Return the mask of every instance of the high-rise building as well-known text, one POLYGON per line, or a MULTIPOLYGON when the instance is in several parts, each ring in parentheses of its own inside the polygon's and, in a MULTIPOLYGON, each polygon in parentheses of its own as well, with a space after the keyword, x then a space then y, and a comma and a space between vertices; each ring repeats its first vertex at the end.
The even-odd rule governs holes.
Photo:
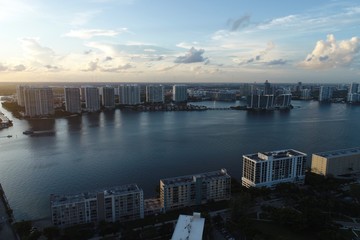
POLYGON ((80 89, 79 88, 71 87, 66 87, 64 88, 65 98, 65 108, 67 112, 74 113, 80 113, 81 111, 80 93, 80 89))
POLYGON ((351 83, 348 93, 352 93, 352 94, 360 92, 359 86, 360 86, 358 83, 352 82, 354 83, 351 83))
POLYGON ((100 104, 99 89, 96 87, 86 86, 88 87, 84 87, 85 98, 86 110, 90 112, 95 112, 100 110, 100 104))
POLYGON ((113 87, 107 86, 105 87, 103 87, 100 89, 101 93, 102 106, 106 108, 110 108, 111 109, 115 108, 115 92, 113 87))
POLYGON ((146 86, 146 102, 151 103, 163 103, 164 101, 164 87, 161 85, 150 85, 146 86))
POLYGON ((311 90, 309 89, 302 89, 300 90, 301 96, 300 98, 304 100, 308 100, 311 99, 311 90))
POLYGON ((25 112, 25 116, 32 117, 37 117, 42 116, 53 115, 54 113, 54 103, 53 92, 51 88, 47 88, 29 87, 24 89, 24 98, 25 112))
POLYGON ((306 160, 307 154, 291 149, 277 151, 266 152, 243 155, 242 185, 246 187, 271 187, 277 184, 286 182, 299 183, 303 183, 305 178, 306 160))
POLYGON ((263 110, 272 110, 274 107, 274 95, 261 95, 253 94, 247 97, 247 107, 248 109, 263 110))
POLYGON ((27 89, 27 86, 19 85, 18 85, 16 89, 17 104, 20 106, 24 107, 25 106, 24 95, 24 91, 26 87, 27 89))
POLYGON ((240 86, 240 90, 239 88, 240 94, 241 97, 245 97, 251 95, 251 86, 249 84, 245 83, 241 85, 240 86))
POLYGON ((267 79, 264 84, 264 95, 271 95, 273 94, 273 90, 270 83, 269 83, 267 79))
POLYGON ((320 102, 327 101, 331 100, 333 91, 332 87, 326 86, 321 86, 319 92, 319 100, 320 102))
POLYGON ((334 177, 342 175, 358 173, 360 172, 360 147, 355 148, 345 149, 324 152, 312 154, 311 172, 322 175, 327 176, 334 176, 334 177))
POLYGON ((173 88, 173 101, 176 102, 186 102, 187 100, 187 86, 183 85, 174 85, 173 88))
POLYGON ((128 185, 120 186, 107 189, 73 195, 68 195, 64 196, 60 195, 51 195, 50 200, 52 221, 55 226, 68 226, 93 222, 98 223, 101 221, 114 222, 118 221, 122 222, 144 218, 143 190, 135 184, 130 184, 128 185))
POLYGON ((275 107, 282 109, 288 108, 291 107, 291 99, 292 95, 290 94, 282 94, 278 95, 275 99, 275 107))
POLYGON ((174 209, 181 208, 188 206, 199 205, 211 201, 229 200, 231 196, 231 178, 225 169, 217 171, 185 176, 163 179, 160 180, 160 200, 161 206, 164 212, 174 209))
POLYGON ((129 105, 136 105, 141 103, 140 96, 140 86, 136 84, 127 84, 125 85, 120 85, 119 88, 119 100, 120 104, 129 105))

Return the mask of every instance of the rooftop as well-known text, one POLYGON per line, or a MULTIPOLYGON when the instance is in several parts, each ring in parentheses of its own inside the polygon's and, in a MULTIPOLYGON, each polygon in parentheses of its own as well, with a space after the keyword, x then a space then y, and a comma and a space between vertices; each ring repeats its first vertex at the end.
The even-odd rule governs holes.
POLYGON ((330 151, 317 153, 314 153, 314 155, 316 155, 328 158, 335 158, 340 157, 353 155, 360 154, 360 147, 356 147, 356 148, 343 149, 330 151))
POLYGON ((200 217, 200 213, 193 213, 193 216, 185 215, 180 215, 177 222, 174 232, 171 239, 174 240, 201 240, 202 238, 205 219, 200 217))
POLYGON ((81 202, 88 199, 96 199, 97 194, 102 193, 104 193, 105 197, 108 196, 115 195, 122 195, 126 194, 139 192, 143 190, 140 188, 135 184, 127 184, 129 185, 125 185, 113 187, 105 189, 96 190, 91 192, 87 192, 78 194, 70 195, 56 195, 52 194, 51 197, 51 206, 54 206, 66 204, 81 202))
POLYGON ((202 178, 206 180, 208 180, 221 177, 226 177, 230 178, 231 177, 227 174, 227 170, 223 168, 223 169, 216 171, 204 173, 183 176, 170 178, 163 179, 159 180, 161 181, 165 184, 172 184, 190 182, 194 182, 194 178, 202 178))
POLYGON ((306 156, 306 154, 295 150, 293 149, 288 149, 284 150, 281 150, 265 152, 260 152, 251 154, 243 155, 253 160, 258 161, 264 161, 269 160, 286 158, 296 156, 306 156))

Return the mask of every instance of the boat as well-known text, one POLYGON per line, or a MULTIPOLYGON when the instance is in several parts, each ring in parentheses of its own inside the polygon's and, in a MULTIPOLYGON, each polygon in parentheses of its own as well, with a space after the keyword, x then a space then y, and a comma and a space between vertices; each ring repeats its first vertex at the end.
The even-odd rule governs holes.
POLYGON ((31 130, 27 130, 23 132, 23 134, 28 135, 30 135, 34 133, 35 132, 31 130))
POLYGON ((7 138, 11 138, 13 136, 11 135, 7 135, 7 138))

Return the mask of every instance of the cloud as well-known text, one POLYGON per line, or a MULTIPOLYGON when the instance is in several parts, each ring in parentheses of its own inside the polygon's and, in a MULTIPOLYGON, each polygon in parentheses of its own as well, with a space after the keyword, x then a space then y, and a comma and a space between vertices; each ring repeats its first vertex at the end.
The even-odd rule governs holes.
POLYGON ((8 67, 7 67, 0 63, 0 72, 8 70, 8 67))
POLYGON ((323 69, 341 67, 350 66, 354 61, 355 57, 359 55, 360 45, 360 37, 353 37, 348 40, 344 40, 337 42, 333 34, 328 34, 326 40, 321 40, 317 41, 315 47, 311 53, 307 55, 306 59, 302 62, 300 64, 301 67, 315 69, 323 69))
POLYGON ((272 60, 266 63, 266 65, 283 65, 287 64, 287 61, 282 59, 274 59, 276 60, 272 60))
POLYGON ((26 68, 23 64, 19 64, 19 65, 14 66, 12 70, 18 72, 26 70, 26 68))
POLYGON ((175 68, 181 64, 175 64, 175 65, 164 67, 158 70, 161 72, 163 72, 171 70, 175 68))
POLYGON ((51 49, 47 47, 41 46, 37 39, 35 38, 23 38, 21 39, 20 39, 22 47, 24 51, 26 58, 32 62, 33 64, 44 65, 51 64, 54 60, 55 56, 55 52, 51 49))
POLYGON ((94 60, 96 61, 92 61, 88 63, 88 67, 87 68, 82 70, 83 71, 87 72, 92 71, 96 71, 98 68, 98 59, 94 60))
POLYGON ((273 42, 269 42, 268 41, 267 46, 264 50, 260 51, 257 55, 246 60, 239 63, 239 65, 249 64, 251 63, 260 61, 265 56, 273 49, 275 48, 275 46, 273 42))
POLYGON ((108 56, 102 61, 107 62, 113 60, 113 58, 109 56, 108 56))
POLYGON ((52 65, 45 65, 44 67, 51 71, 55 71, 59 70, 59 67, 52 65))
POLYGON ((245 15, 237 19, 234 19, 236 20, 230 19, 228 20, 228 24, 230 27, 230 31, 236 31, 242 28, 244 28, 249 25, 250 21, 250 15, 245 15))
POLYGON ((207 58, 204 58, 202 55, 204 54, 205 50, 203 49, 196 50, 193 46, 186 54, 185 56, 180 56, 176 58, 174 62, 177 63, 186 63, 184 64, 190 63, 203 62, 207 60, 207 58))
POLYGON ((118 67, 106 68, 101 68, 101 71, 106 72, 120 72, 124 70, 131 69, 129 68, 133 68, 135 67, 130 64, 128 63, 124 65, 119 65, 118 67))
POLYGON ((70 24, 74 26, 81 26, 86 24, 94 17, 100 13, 102 12, 98 10, 92 10, 94 11, 89 11, 76 13, 74 17, 71 21, 70 24))
POLYGON ((89 39, 98 36, 103 36, 112 37, 117 36, 117 35, 128 31, 126 30, 128 29, 124 28, 120 30, 114 30, 96 29, 87 29, 71 30, 68 33, 64 34, 64 36, 69 37, 71 37, 83 39, 89 39))

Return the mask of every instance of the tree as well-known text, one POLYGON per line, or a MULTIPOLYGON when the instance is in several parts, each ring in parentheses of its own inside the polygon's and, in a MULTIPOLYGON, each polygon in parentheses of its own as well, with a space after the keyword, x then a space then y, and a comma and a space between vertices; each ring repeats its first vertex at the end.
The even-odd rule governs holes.
POLYGON ((43 229, 43 235, 49 240, 51 240, 55 238, 60 235, 60 231, 58 227, 48 227, 43 229))

